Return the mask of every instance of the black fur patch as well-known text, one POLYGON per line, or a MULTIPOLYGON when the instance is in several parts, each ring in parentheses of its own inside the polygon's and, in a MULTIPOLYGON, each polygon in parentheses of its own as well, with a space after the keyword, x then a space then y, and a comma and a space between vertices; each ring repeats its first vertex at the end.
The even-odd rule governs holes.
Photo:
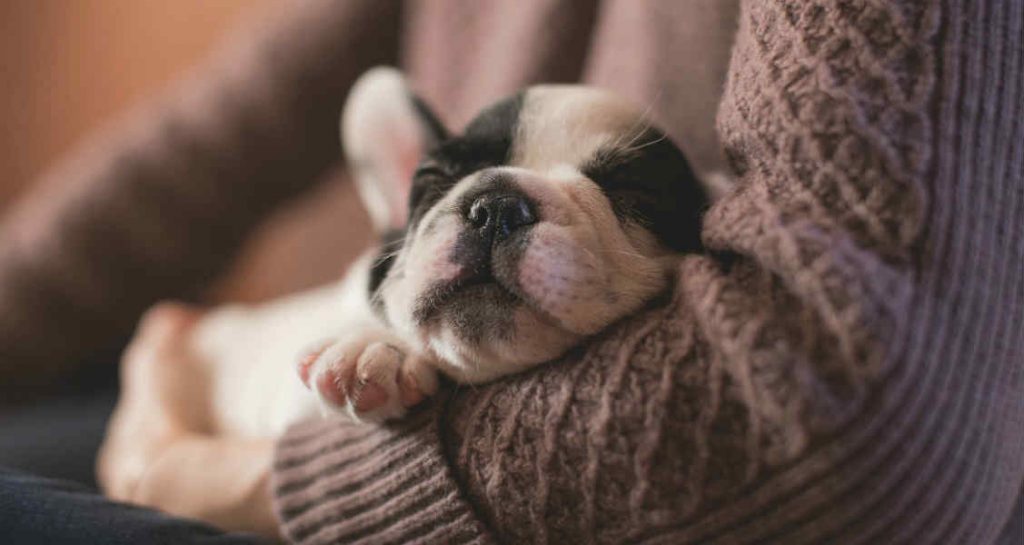
POLYGON ((382 303, 378 293, 385 278, 392 268, 396 254, 404 239, 405 232, 400 230, 393 230, 386 233, 381 237, 379 253, 373 260, 369 274, 368 291, 371 303, 375 310, 380 310, 382 303))
POLYGON ((611 202, 616 215, 623 221, 633 221, 648 229, 667 247, 678 252, 691 252, 701 249, 700 234, 701 216, 708 204, 707 197, 681 151, 660 131, 648 129, 631 143, 628 148, 614 147, 600 150, 581 169, 582 173, 599 185, 611 202))
POLYGON ((462 135, 443 141, 425 157, 414 177, 409 200, 409 228, 418 224, 419 220, 463 178, 483 168, 505 165, 509 160, 519 115, 523 105, 524 95, 519 93, 486 109, 471 122, 462 135))

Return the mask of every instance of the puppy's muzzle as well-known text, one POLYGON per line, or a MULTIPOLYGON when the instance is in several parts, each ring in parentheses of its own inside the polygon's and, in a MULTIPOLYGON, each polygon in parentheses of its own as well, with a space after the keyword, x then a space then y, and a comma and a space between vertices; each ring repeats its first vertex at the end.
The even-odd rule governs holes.
MULTIPOLYGON (((450 255, 450 261, 462 267, 459 281, 470 279, 481 281, 493 280, 512 272, 530 227, 538 222, 537 206, 524 194, 505 179, 499 182, 483 184, 474 191, 464 196, 460 208, 463 224, 459 235, 450 255)), ((509 279, 515 276, 510 274, 509 279)))
POLYGON ((464 195, 456 210, 461 220, 458 234, 448 256, 448 262, 458 267, 456 275, 431 285, 418 302, 413 316, 417 323, 424 324, 446 309, 456 317, 456 327, 469 338, 478 338, 486 323, 499 323, 498 315, 470 327, 464 316, 480 316, 481 312, 502 314, 505 318, 518 302, 518 262, 523 250, 529 242, 530 227, 539 222, 536 205, 524 194, 506 182, 496 184, 485 184, 464 195))

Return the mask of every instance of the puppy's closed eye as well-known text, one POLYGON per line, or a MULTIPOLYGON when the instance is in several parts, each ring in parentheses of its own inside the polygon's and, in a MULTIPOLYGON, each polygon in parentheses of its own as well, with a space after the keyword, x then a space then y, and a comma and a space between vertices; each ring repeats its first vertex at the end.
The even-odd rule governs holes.
POLYGON ((409 225, 416 225, 424 214, 446 194, 456 182, 453 176, 440 165, 433 163, 421 164, 414 173, 409 198, 409 225))
POLYGON ((666 246, 676 251, 695 251, 701 247, 699 239, 699 218, 706 199, 683 154, 659 131, 649 128, 633 139, 628 148, 618 145, 600 148, 583 167, 582 172, 602 189, 620 220, 636 223, 649 230, 666 246))

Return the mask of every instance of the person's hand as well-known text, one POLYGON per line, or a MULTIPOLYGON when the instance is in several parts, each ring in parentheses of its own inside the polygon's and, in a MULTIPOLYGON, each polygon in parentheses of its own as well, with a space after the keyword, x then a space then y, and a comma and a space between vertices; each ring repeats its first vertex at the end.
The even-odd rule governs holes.
POLYGON ((203 369, 188 351, 187 334, 202 312, 179 304, 163 303, 147 312, 121 363, 121 397, 111 419, 99 457, 97 471, 101 487, 112 498, 159 509, 177 515, 200 519, 228 530, 250 531, 278 538, 276 521, 272 513, 268 485, 274 444, 271 440, 212 435, 205 417, 209 401, 203 369))

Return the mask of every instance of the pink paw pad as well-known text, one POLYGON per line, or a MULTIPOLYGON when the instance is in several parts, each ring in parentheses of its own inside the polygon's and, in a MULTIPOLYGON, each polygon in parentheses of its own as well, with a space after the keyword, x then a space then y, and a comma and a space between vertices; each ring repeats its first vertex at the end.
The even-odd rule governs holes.
POLYGON ((297 366, 297 373, 302 383, 308 388, 310 387, 310 379, 312 368, 317 359, 321 354, 323 350, 317 350, 303 357, 299 362, 297 366))
POLYGON ((355 386, 355 390, 352 396, 352 401, 356 410, 363 412, 370 411, 382 406, 388 402, 389 395, 386 389, 379 385, 371 382, 364 383, 360 381, 355 386))
POLYGON ((401 416, 406 409, 420 402, 437 388, 435 371, 419 358, 410 358, 409 353, 390 339, 362 336, 344 340, 310 352, 299 361, 296 367, 297 374, 304 385, 317 395, 324 410, 328 413, 338 411, 362 421, 380 421, 401 416))
POLYGON ((344 406, 348 401, 343 384, 342 379, 338 373, 330 369, 326 369, 317 376, 315 382, 315 387, 320 396, 327 401, 339 407, 344 406))

